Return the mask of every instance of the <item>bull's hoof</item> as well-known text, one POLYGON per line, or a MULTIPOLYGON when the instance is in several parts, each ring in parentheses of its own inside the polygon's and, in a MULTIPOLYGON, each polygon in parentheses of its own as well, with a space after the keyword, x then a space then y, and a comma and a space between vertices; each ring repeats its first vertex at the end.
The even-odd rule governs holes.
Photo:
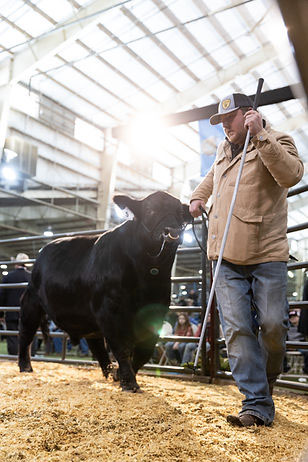
POLYGON ((117 382, 121 380, 120 379, 119 368, 112 367, 111 372, 111 373, 113 380, 117 382))
POLYGON ((113 372, 113 367, 110 365, 106 366, 108 367, 102 369, 104 377, 105 377, 107 380, 110 373, 112 374, 113 372))
POLYGON ((28 373, 34 372, 33 371, 33 370, 31 366, 20 366, 19 368, 21 373, 25 372, 28 373))
POLYGON ((134 393, 141 392, 140 388, 138 384, 134 385, 131 385, 133 386, 127 385, 121 385, 121 387, 123 392, 134 393))

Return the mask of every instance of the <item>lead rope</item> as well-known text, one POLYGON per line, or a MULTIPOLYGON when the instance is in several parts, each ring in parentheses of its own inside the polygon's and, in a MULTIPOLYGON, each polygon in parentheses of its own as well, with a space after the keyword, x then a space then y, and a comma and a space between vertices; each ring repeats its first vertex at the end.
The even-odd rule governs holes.
MULTIPOLYGON (((195 239, 199 247, 204 254, 207 255, 206 249, 203 247, 197 236, 195 228, 195 220, 193 216, 192 223, 192 228, 195 239)), ((208 218, 207 212, 201 207, 200 208, 202 212, 201 216, 203 225, 207 228, 206 221, 208 218)))

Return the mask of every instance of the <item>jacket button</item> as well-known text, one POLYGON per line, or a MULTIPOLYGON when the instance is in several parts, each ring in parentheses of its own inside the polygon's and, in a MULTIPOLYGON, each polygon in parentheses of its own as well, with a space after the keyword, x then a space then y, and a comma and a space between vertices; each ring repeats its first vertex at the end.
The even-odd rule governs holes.
POLYGON ((218 218, 218 215, 214 215, 214 218, 218 218))
POLYGON ((220 197, 220 193, 217 193, 217 197, 220 197))
POLYGON ((215 239, 216 237, 216 235, 212 235, 212 239, 215 239))

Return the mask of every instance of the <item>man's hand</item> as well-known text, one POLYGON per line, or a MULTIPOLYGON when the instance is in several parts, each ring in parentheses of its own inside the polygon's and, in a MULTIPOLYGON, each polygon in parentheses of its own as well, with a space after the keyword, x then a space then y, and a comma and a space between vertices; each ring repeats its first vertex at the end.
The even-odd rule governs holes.
POLYGON ((251 137, 252 136, 254 136, 261 131, 263 127, 262 116, 257 111, 251 109, 251 110, 247 111, 244 115, 245 122, 244 123, 245 127, 250 130, 251 137))
POLYGON ((195 199, 197 200, 193 200, 190 204, 189 211, 191 215, 195 218, 201 215, 202 214, 202 210, 199 208, 201 207, 205 210, 206 207, 204 202, 203 200, 195 199))

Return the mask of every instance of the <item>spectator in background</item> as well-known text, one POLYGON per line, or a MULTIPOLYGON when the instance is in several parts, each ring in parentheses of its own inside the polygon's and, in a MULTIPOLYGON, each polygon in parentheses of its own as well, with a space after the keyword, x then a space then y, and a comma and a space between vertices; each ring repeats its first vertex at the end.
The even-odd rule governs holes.
MULTIPOLYGON (((23 262, 29 260, 28 254, 20 253, 16 257, 16 262, 15 269, 11 271, 5 276, 3 277, 2 284, 29 282, 31 273, 26 268, 23 262)), ((20 307, 20 299, 26 288, 14 288, 10 289, 0 288, 0 306, 9 307, 13 306, 16 307, 20 307)), ((6 311, 5 314, 6 330, 18 330, 19 324, 19 312, 13 311, 6 311)), ((6 335, 7 343, 8 355, 18 355, 18 337, 16 336, 6 335)))
MULTIPOLYGON (((186 343, 182 342, 167 342, 165 346, 166 350, 166 354, 168 358, 171 363, 180 364, 182 363, 182 358, 186 343)), ((174 331, 174 335, 179 336, 193 336, 193 331, 187 313, 178 313, 178 321, 175 327, 174 331)))
POLYGON ((193 300, 193 304, 194 306, 198 306, 198 299, 199 297, 197 291, 196 293, 194 289, 191 289, 188 294, 188 298, 193 300))
MULTIPOLYGON (((78 350, 80 350, 76 353, 81 356, 89 356, 89 348, 87 342, 85 338, 81 338, 79 342, 78 350)), ((56 353, 62 353, 62 351, 63 339, 59 337, 53 337, 52 340, 55 354, 56 353)), ((49 324, 49 331, 52 332, 64 332, 59 328, 58 328, 52 320, 51 320, 49 324)), ((71 351, 72 347, 72 345, 70 339, 68 339, 67 344, 67 352, 71 351)))
MULTIPOLYGON (((308 308, 303 308, 300 313, 298 327, 298 332, 300 332, 304 337, 305 341, 308 341, 308 308)), ((304 285, 303 297, 303 301, 308 301, 308 279, 307 279, 304 285)), ((304 368, 304 373, 308 374, 308 366, 306 362, 304 368)), ((306 350, 306 351, 308 355, 308 350, 306 350)))
MULTIPOLYGON (((305 336, 301 333, 298 331, 299 319, 299 315, 298 311, 294 310, 293 310, 289 312, 289 318, 290 324, 287 336, 287 340, 291 341, 302 342, 300 341, 305 341, 305 336)), ((304 362, 303 371, 304 373, 308 373, 308 350, 304 350, 298 349, 298 351, 302 354, 304 358, 304 362)), ((285 358, 284 363, 284 372, 288 372, 290 369, 289 365, 288 367, 286 356, 285 358)))

